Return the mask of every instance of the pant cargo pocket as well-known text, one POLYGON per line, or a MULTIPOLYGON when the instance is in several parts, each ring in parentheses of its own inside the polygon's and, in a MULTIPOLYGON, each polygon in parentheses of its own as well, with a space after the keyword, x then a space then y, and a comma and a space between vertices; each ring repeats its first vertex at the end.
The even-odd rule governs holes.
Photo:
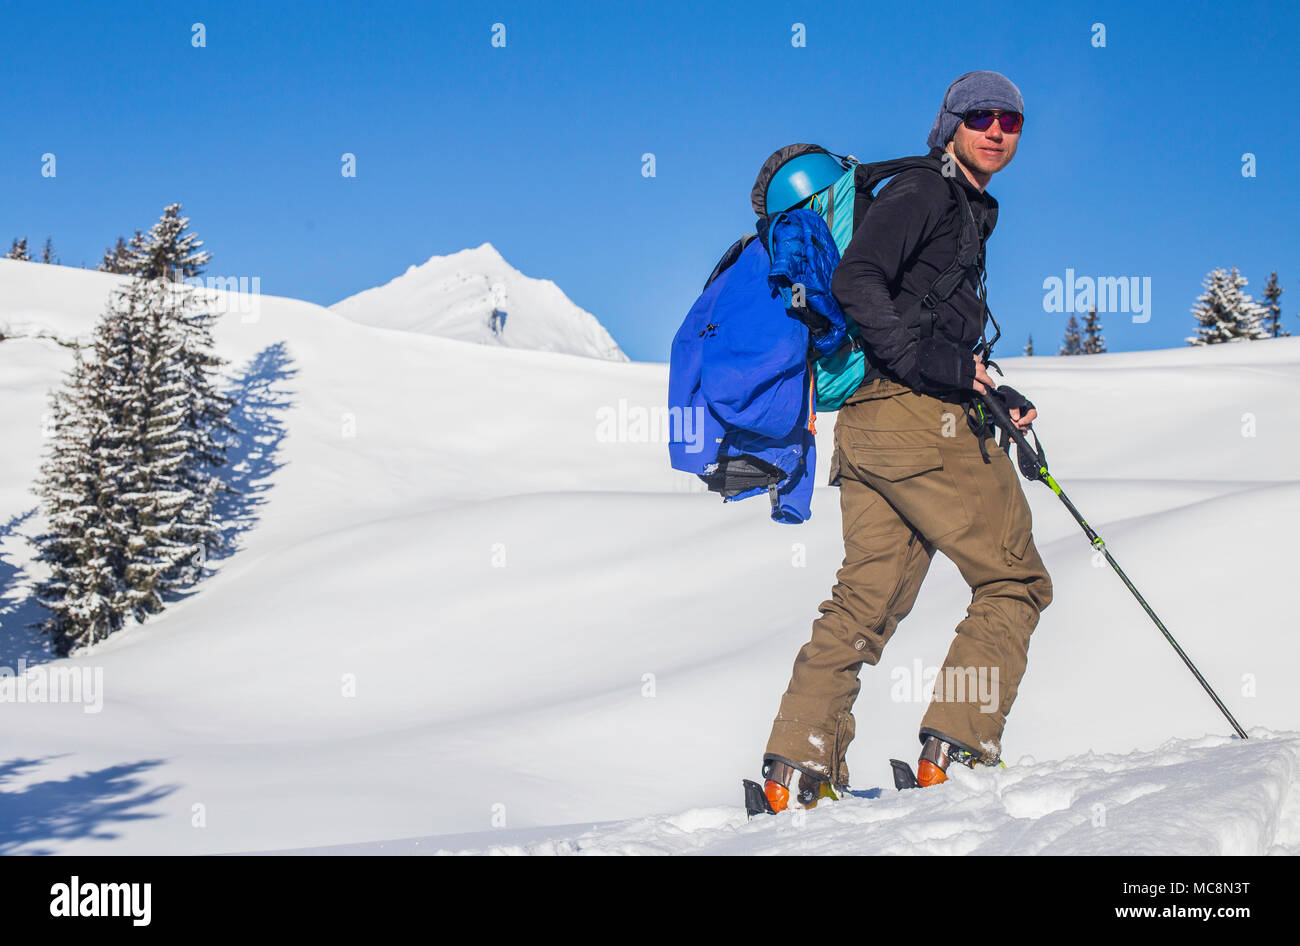
POLYGON ((1013 480, 1010 487, 1010 495, 1007 500, 1002 540, 1003 557, 1006 564, 1015 565, 1022 563, 1032 536, 1032 518, 1028 503, 1018 483, 1013 480))

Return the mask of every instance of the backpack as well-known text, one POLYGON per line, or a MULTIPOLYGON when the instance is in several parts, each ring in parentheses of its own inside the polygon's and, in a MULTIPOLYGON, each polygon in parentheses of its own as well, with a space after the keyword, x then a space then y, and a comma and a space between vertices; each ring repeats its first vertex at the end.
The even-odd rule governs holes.
MULTIPOLYGON (((695 474, 726 501, 767 493, 777 522, 802 522, 808 518, 815 458, 815 412, 838 410, 865 377, 866 356, 854 322, 845 318, 830 290, 830 277, 882 181, 908 168, 922 167, 943 173, 938 158, 917 155, 868 165, 837 155, 845 173, 788 211, 765 214, 762 195, 784 156, 812 151, 830 154, 817 146, 795 145, 777 152, 764 164, 750 198, 758 217, 756 231, 735 241, 718 261, 673 341, 669 377, 669 453, 674 468, 695 474)), ((937 306, 951 296, 969 273, 982 268, 982 243, 964 189, 952 182, 962 221, 957 257, 902 319, 922 338, 933 334, 937 306)))
MULTIPOLYGON (((961 224, 958 253, 951 264, 939 274, 921 299, 899 317, 920 338, 932 337, 939 305, 951 297, 971 272, 983 276, 983 248, 980 233, 964 189, 950 177, 950 189, 958 205, 961 224)), ((902 171, 914 168, 927 168, 943 175, 943 166, 939 159, 927 156, 910 156, 871 164, 857 164, 852 173, 853 217, 844 212, 845 203, 839 203, 840 219, 835 218, 836 202, 832 202, 829 211, 832 215, 830 226, 842 256, 852 235, 863 220, 880 184, 902 171)), ((815 360, 817 409, 828 412, 838 410, 863 381, 866 369, 866 358, 856 323, 849 319, 848 336, 844 346, 815 360)), ((839 182, 835 189, 840 191, 844 182, 839 182)))
MULTIPOLYGON (((925 154, 862 165, 852 156, 837 156, 847 169, 840 179, 808 200, 808 206, 824 217, 838 253, 841 257, 865 215, 880 184, 903 170, 923 167, 944 175, 943 163, 925 154)), ((811 333, 816 411, 836 412, 860 385, 865 377, 866 357, 856 323, 849 319, 844 327, 843 340, 827 350, 819 343, 823 332, 835 333, 839 325, 827 329, 817 308, 800 310, 790 307, 789 315, 807 322, 811 333)), ((983 245, 964 189, 949 176, 950 186, 962 220, 957 258, 934 280, 929 291, 900 318, 919 337, 932 337, 938 306, 950 297, 970 273, 983 274, 983 245)), ((713 270, 705 287, 729 267, 756 234, 746 234, 726 251, 713 270)), ((763 223, 760 196, 775 170, 772 157, 762 169, 752 191, 751 202, 763 223)), ((773 159, 796 148, 817 146, 790 146, 773 154, 773 159)))

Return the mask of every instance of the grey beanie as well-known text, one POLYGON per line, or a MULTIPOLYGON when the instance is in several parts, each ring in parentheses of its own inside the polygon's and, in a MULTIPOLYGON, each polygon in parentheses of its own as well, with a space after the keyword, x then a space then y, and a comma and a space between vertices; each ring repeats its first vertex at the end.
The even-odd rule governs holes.
POLYGON ((1024 113, 1023 101, 1020 91, 1011 81, 1001 74, 993 71, 973 71, 960 76, 948 88, 927 140, 929 148, 944 148, 955 133, 964 113, 973 109, 990 108, 1024 113))

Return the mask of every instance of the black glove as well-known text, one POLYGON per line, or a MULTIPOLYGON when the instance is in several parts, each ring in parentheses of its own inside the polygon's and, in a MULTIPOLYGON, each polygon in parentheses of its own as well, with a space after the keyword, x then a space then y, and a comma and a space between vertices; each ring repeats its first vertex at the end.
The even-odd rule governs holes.
MULTIPOLYGON (((1041 479, 1040 466, 1045 466, 1046 462, 1045 452, 1034 432, 1034 450, 1038 456, 1026 452, 1025 448, 1017 447, 1017 465, 1026 479, 1033 480, 1041 479)), ((1032 403, 1019 392, 1009 386, 1004 385, 997 388, 992 392, 1002 403, 1009 417, 1012 410, 1018 410, 1022 419, 1028 411, 1037 409, 1032 403)), ((1002 431, 1000 447, 1009 454, 1012 438, 1010 431, 1002 431)), ((1031 427, 1026 433, 1033 432, 1031 427)))
POLYGON ((995 388, 995 393, 999 396, 1008 412, 1015 410, 1019 411, 1021 418, 1030 410, 1036 410, 1035 405, 1012 387, 1005 385, 995 388))

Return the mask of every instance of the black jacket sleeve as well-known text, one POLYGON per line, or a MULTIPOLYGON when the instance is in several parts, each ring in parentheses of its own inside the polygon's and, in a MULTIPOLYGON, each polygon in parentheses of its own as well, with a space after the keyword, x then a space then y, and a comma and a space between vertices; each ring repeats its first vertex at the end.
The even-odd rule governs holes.
POLYGON ((973 355, 941 337, 920 340, 905 326, 892 301, 890 287, 899 285, 903 270, 933 234, 953 202, 947 181, 930 171, 918 168, 897 174, 871 203, 833 276, 832 290, 846 316, 855 322, 865 343, 891 373, 912 388, 971 388, 974 377, 973 355))

